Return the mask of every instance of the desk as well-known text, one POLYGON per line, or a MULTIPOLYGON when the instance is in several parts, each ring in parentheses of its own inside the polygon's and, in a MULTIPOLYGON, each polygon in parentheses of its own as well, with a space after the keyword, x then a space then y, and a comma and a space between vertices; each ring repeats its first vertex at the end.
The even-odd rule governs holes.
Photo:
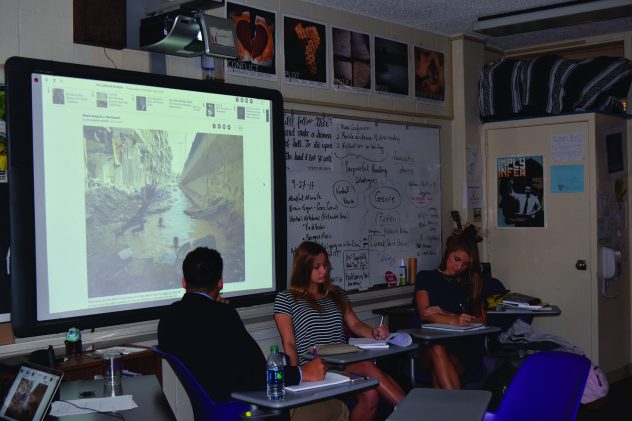
MULTIPOLYGON (((346 365, 361 361, 372 360, 397 355, 403 353, 408 353, 410 358, 410 370, 411 380, 414 385, 414 352, 420 347, 415 342, 406 347, 402 347, 394 345, 390 345, 388 349, 378 349, 366 350, 360 349, 355 352, 334 355, 318 356, 327 363, 335 365, 338 370, 343 370, 346 365)), ((313 359, 313 355, 310 353, 306 353, 302 356, 307 359, 313 359)))
POLYGON ((505 308, 501 310, 488 310, 486 315, 499 316, 530 316, 534 317, 551 316, 558 316, 562 313, 559 307, 551 304, 550 309, 536 310, 522 309, 517 307, 515 308, 505 308))
MULTIPOLYGON (((103 366, 103 362, 102 358, 95 358, 88 355, 92 353, 89 351, 73 357, 59 364, 57 368, 64 372, 64 381, 85 380, 90 380, 94 378, 94 375, 102 375, 103 366)), ((151 349, 148 348, 142 351, 124 355, 121 356, 122 369, 127 370, 145 375, 156 375, 160 384, 162 382, 162 365, 161 358, 152 352, 151 349)), ((128 345, 129 347, 140 348, 147 348, 142 346, 132 345, 128 345)))
POLYGON ((468 336, 483 335, 500 332, 501 328, 494 326, 486 326, 483 328, 466 330, 462 331, 452 331, 420 328, 408 329, 404 329, 399 331, 409 333, 415 342, 425 344, 430 344, 434 342, 464 337, 468 336))
POLYGON ((256 391, 234 392, 230 394, 232 398, 256 405, 274 409, 287 409, 331 398, 350 393, 355 393, 369 388, 376 387, 379 383, 378 379, 372 378, 366 379, 356 379, 345 383, 328 386, 297 392, 286 391, 284 400, 275 401, 267 399, 266 390, 256 391))
POLYGON ((415 388, 397 405, 395 409, 387 419, 387 421, 411 421, 415 420, 434 421, 454 420, 465 421, 482 421, 491 396, 491 392, 478 390, 447 390, 420 388, 415 388))
MULTIPOLYGON (((128 420, 176 420, 168 402, 155 375, 146 375, 148 376, 130 377, 123 377, 122 382, 122 386, 123 394, 131 394, 138 407, 133 409, 119 412, 128 420)), ((78 380, 80 381, 64 382, 60 385, 60 399, 65 400, 75 400, 80 399, 79 394, 84 391, 91 391, 95 392, 97 397, 103 397, 103 380, 78 380)), ((48 418, 72 421, 97 420, 104 420, 113 421, 112 416, 94 413, 59 418, 53 417, 48 418)))

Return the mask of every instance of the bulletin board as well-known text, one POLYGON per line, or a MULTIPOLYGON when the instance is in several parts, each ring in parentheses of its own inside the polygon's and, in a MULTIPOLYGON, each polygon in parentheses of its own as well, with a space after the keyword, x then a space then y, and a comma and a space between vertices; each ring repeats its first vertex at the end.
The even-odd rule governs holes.
POLYGON ((320 243, 327 249, 332 266, 331 276, 334 283, 347 290, 365 290, 385 283, 385 272, 390 271, 397 275, 401 260, 416 257, 418 270, 437 268, 441 257, 440 129, 436 127, 389 123, 332 116, 287 112, 285 114, 285 138, 287 190, 287 233, 288 273, 290 273, 293 252, 302 241, 309 240, 320 243))

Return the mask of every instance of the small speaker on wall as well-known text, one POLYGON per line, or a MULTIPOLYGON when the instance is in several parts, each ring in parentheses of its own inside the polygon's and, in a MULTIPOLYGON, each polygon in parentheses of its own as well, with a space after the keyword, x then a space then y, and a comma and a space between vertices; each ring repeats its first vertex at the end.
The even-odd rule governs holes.
POLYGON ((74 32, 73 39, 74 43, 83 44, 116 49, 122 49, 126 47, 126 0, 73 0, 73 26, 74 32))

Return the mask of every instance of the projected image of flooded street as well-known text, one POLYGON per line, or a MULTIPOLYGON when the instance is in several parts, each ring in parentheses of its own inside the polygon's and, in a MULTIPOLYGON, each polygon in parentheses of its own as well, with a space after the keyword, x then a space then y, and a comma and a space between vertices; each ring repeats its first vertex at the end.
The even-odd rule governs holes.
POLYGON ((181 287, 181 262, 189 251, 199 246, 216 248, 224 258, 224 283, 244 282, 243 140, 241 136, 218 134, 174 132, 86 126, 84 130, 86 169, 86 219, 89 298, 169 289, 181 287))

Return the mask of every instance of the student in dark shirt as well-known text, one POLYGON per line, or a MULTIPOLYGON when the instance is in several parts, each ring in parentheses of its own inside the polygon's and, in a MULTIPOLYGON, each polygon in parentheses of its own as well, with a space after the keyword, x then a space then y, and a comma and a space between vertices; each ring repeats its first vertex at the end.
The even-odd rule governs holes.
MULTIPOLYGON (((451 237, 448 241, 439 269, 420 271, 417 276, 415 290, 416 313, 422 322, 451 324, 461 326, 467 326, 474 322, 486 324, 486 312, 481 298, 482 284, 478 250, 474 239, 462 234, 451 237)), ((460 375, 464 373, 465 368, 476 366, 482 370, 482 356, 479 338, 474 337, 429 345, 423 357, 424 363, 430 366, 434 388, 460 389, 460 375)))
MULTIPOLYGON (((166 311, 158 324, 158 343, 161 349, 178 357, 193 374, 214 401, 219 402, 229 400, 232 392, 243 390, 263 390, 266 386, 266 360, 256 341, 250 336, 236 310, 218 295, 223 287, 223 260, 217 251, 202 247, 189 252, 184 261, 182 285, 186 292, 180 301, 173 303, 166 311)), ((348 418, 348 410, 342 402, 337 400, 330 400, 298 408, 292 415, 292 420, 320 419, 325 420, 343 420, 348 418)), ((321 358, 300 366, 286 366, 286 385, 294 385, 301 381, 315 381, 324 379, 326 367, 321 358)))

